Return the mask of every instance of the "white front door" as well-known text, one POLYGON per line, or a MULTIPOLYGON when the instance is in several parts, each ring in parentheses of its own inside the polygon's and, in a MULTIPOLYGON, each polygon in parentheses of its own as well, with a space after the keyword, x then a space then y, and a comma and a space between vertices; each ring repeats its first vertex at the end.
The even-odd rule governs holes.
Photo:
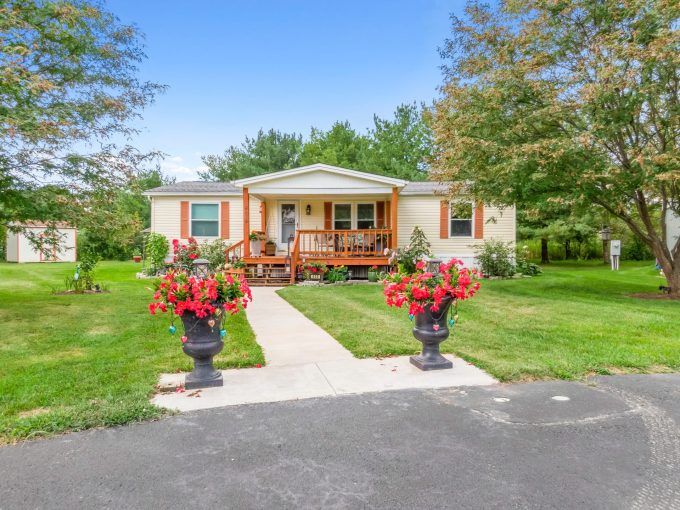
POLYGON ((279 233, 278 246, 280 250, 287 251, 289 243, 287 242, 290 241, 291 250, 298 222, 298 207, 296 202, 279 202, 279 233))

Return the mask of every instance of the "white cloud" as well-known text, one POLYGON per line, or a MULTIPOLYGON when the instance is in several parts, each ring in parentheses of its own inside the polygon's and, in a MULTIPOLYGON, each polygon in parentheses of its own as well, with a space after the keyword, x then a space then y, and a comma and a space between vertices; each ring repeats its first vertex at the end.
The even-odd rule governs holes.
POLYGON ((195 180, 199 180, 198 172, 207 170, 206 166, 202 164, 191 165, 191 163, 186 162, 182 156, 169 156, 160 162, 160 166, 163 173, 170 176, 176 177, 178 181, 195 180))

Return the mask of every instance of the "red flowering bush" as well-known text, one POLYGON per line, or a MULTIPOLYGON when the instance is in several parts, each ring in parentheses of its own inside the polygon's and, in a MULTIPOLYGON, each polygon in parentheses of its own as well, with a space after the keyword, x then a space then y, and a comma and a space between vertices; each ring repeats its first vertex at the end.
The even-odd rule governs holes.
POLYGON ((181 316, 186 312, 191 312, 200 318, 210 315, 220 316, 224 311, 233 314, 239 313, 239 305, 246 309, 248 301, 252 301, 252 295, 245 278, 240 279, 231 275, 217 273, 207 278, 197 278, 188 274, 184 271, 170 271, 156 282, 153 300, 149 305, 149 310, 152 315, 158 310, 162 312, 169 312, 173 315, 181 316))
POLYGON ((317 262, 308 262, 303 265, 303 270, 305 273, 305 277, 307 278, 309 274, 317 274, 321 273, 322 274, 327 272, 329 270, 325 264, 317 262))
POLYGON ((474 282, 475 278, 481 276, 477 271, 463 267, 462 261, 453 258, 450 262, 440 264, 436 272, 426 271, 427 264, 421 261, 416 264, 416 269, 414 273, 392 272, 384 279, 384 293, 387 305, 400 308, 407 304, 409 308, 409 315, 414 316, 425 311, 425 307, 429 306, 431 311, 437 312, 444 297, 449 296, 455 300, 464 300, 474 296, 480 286, 479 282, 474 282))
POLYGON ((175 268, 181 270, 191 270, 193 260, 200 257, 200 250, 197 242, 193 237, 189 237, 186 244, 182 243, 177 239, 173 239, 172 243, 173 247, 173 260, 175 268))

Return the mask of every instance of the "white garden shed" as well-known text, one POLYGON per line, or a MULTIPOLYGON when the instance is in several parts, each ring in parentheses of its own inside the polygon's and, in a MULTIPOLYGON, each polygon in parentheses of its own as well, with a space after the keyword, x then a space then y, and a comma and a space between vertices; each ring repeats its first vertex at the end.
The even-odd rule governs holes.
POLYGON ((31 243, 30 238, 41 238, 47 235, 46 231, 47 227, 44 223, 36 222, 28 222, 20 225, 24 230, 15 233, 8 229, 6 237, 6 261, 11 262, 23 263, 32 262, 76 262, 76 252, 77 232, 76 228, 63 223, 57 224, 57 235, 58 241, 57 245, 46 253, 31 243))

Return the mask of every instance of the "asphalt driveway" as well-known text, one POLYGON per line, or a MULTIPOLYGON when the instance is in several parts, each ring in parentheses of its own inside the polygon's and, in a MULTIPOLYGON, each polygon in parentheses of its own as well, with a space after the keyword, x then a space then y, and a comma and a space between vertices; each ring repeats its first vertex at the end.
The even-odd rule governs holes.
POLYGON ((588 384, 556 382, 435 390, 399 391, 276 403, 247 405, 193 412, 151 423, 71 434, 51 439, 0 448, 0 509, 51 508, 268 508, 410 508, 640 508, 680 508, 680 375, 600 377, 588 384))

